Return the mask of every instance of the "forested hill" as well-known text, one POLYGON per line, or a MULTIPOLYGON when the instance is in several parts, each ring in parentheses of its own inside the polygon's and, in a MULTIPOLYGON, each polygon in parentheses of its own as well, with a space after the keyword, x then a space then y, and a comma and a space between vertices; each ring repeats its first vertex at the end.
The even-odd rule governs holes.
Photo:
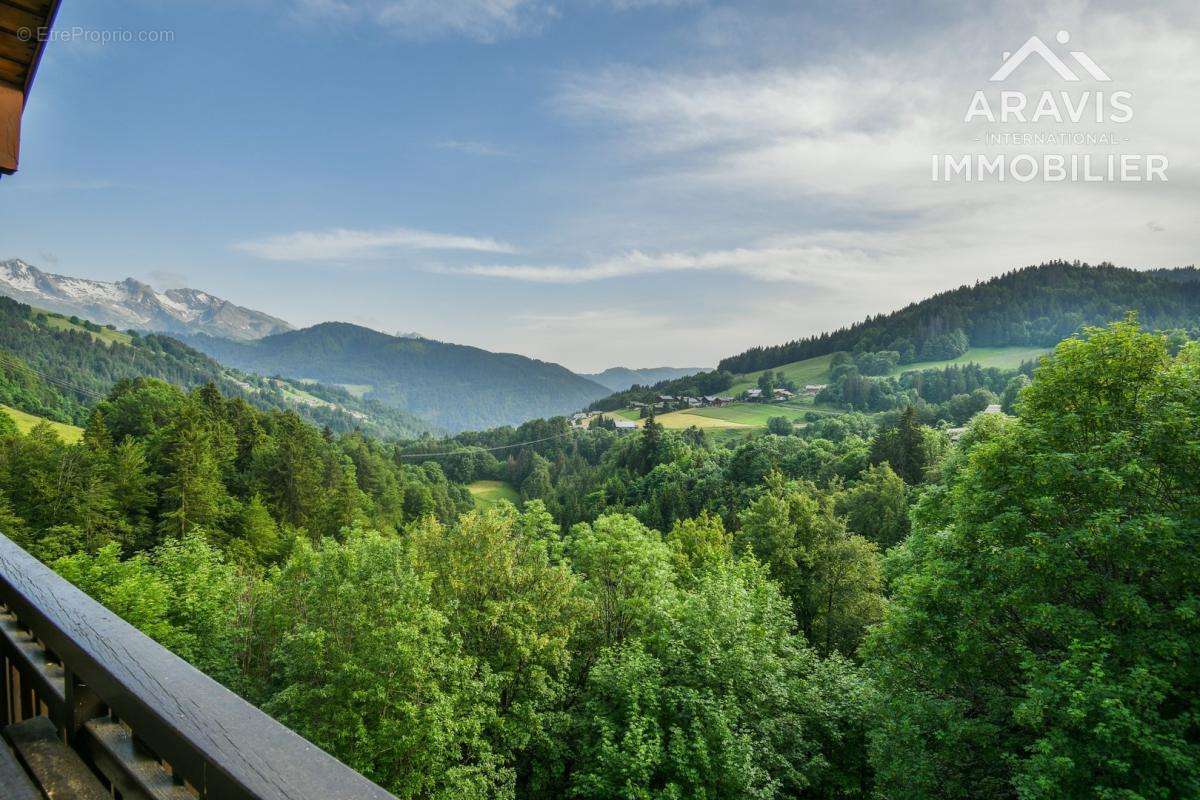
POLYGON ((262 374, 275 374, 353 387, 372 399, 417 415, 442 428, 453 431, 487 428, 573 412, 610 393, 605 387, 577 375, 562 366, 512 354, 494 353, 477 348, 418 338, 400 338, 352 324, 331 322, 250 342, 234 342, 201 335, 186 338, 188 342, 227 365, 262 374))
POLYGON ((957 357, 970 346, 1053 345, 1087 325, 1102 325, 1136 310, 1145 328, 1196 330, 1200 323, 1200 273, 1194 267, 1140 271, 1103 264, 1096 266, 1058 261, 1016 270, 984 282, 947 291, 889 314, 876 316, 837 331, 776 346, 754 348, 721 361, 718 369, 736 373, 747 373, 839 351, 898 351, 901 363, 957 357))
POLYGON ((665 381, 678 379, 706 371, 706 368, 692 367, 681 368, 667 367, 634 369, 623 367, 613 367, 596 374, 581 373, 582 377, 596 382, 615 392, 621 392, 636 385, 649 386, 665 381))
POLYGON ((245 375, 229 369, 183 343, 167 336, 124 333, 86 321, 41 311, 6 297, 0 297, 0 403, 55 421, 77 424, 86 423, 95 401, 109 392, 118 382, 155 377, 188 391, 211 383, 227 396, 241 397, 262 410, 294 410, 309 421, 341 433, 361 428, 375 435, 393 437, 416 436, 431 429, 430 425, 400 411, 356 398, 339 388, 245 375))

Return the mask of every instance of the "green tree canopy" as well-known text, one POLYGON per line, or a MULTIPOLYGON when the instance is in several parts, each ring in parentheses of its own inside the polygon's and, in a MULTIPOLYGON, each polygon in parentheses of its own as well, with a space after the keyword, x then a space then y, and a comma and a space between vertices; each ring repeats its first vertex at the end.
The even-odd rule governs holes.
POLYGON ((1063 342, 1021 396, 1019 421, 978 431, 943 486, 926 494, 916 511, 913 534, 896 556, 900 567, 891 610, 866 647, 884 699, 872 755, 883 795, 895 798, 1119 798, 1191 797, 1200 792, 1200 740, 1196 702, 1200 694, 1200 615, 1196 604, 1200 575, 1200 495, 1194 477, 1200 473, 1200 351, 1193 345, 1171 359, 1163 340, 1126 321, 1063 342))

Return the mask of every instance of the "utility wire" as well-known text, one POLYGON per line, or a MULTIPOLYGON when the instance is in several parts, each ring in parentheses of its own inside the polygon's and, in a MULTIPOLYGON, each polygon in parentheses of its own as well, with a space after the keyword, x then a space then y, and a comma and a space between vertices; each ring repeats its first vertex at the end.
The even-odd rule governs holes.
POLYGON ((474 448, 465 450, 449 451, 434 453, 396 454, 396 458, 431 458, 445 456, 467 455, 484 452, 493 452, 545 442, 566 437, 572 435, 573 431, 569 431, 544 438, 489 448, 474 448))
POLYGON ((23 369, 41 378, 45 381, 57 387, 69 390, 102 402, 105 398, 105 394, 72 384, 56 376, 52 376, 38 370, 21 360, 0 350, 0 363, 16 369, 23 369))

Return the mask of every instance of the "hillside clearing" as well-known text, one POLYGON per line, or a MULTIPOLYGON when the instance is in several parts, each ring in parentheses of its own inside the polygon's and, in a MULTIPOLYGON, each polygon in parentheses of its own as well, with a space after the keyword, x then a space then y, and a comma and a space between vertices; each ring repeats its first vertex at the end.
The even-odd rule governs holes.
POLYGON ((941 369, 949 366, 960 366, 974 362, 985 368, 1016 369, 1024 362, 1036 359, 1052 351, 1048 347, 980 347, 970 349, 965 355, 949 360, 900 365, 889 374, 894 376, 917 370, 941 369))
MULTIPOLYGON (((827 382, 832 354, 828 354, 780 366, 773 370, 777 375, 782 374, 784 378, 793 382, 802 387, 806 384, 827 382)), ((758 378, 763 374, 764 370, 737 376, 733 385, 724 394, 738 395, 747 390, 756 387, 758 378)))
MULTIPOLYGON (((801 422, 808 412, 831 414, 844 413, 841 409, 816 405, 810 397, 802 396, 785 403, 735 403, 719 407, 693 408, 661 414, 656 419, 667 428, 681 429, 693 426, 706 429, 761 429, 773 417, 784 417, 794 422, 801 422)), ((951 360, 919 362, 899 366, 889 374, 894 377, 910 371, 929 370, 975 363, 987 368, 1015 369, 1024 362, 1036 359, 1049 351, 1042 347, 982 347, 971 349, 962 356, 951 360)), ((799 386, 828 383, 832 353, 781 366, 772 371, 799 386)), ((736 396, 755 386, 763 371, 737 376, 733 385, 723 393, 736 396)), ((639 427, 644 426, 637 409, 624 409, 605 413, 609 416, 637 420, 639 427)))
POLYGON ((26 434, 36 426, 44 422, 48 424, 62 440, 68 444, 76 443, 82 438, 83 430, 76 426, 45 419, 5 405, 0 405, 0 410, 13 419, 20 433, 26 434))
POLYGON ((36 312, 45 316, 45 325, 51 329, 63 331, 76 331, 90 334, 94 340, 110 344, 117 344, 128 345, 132 343, 132 337, 127 333, 110 329, 101 325, 98 330, 88 330, 82 323, 76 324, 67 317, 63 315, 35 308, 36 312))
POLYGON ((469 484, 468 488, 478 508, 487 509, 503 500, 516 504, 520 503, 520 496, 516 489, 506 482, 491 480, 480 480, 469 484))
POLYGON ((784 417, 794 422, 803 419, 806 414, 813 410, 812 406, 804 406, 789 404, 750 404, 740 403, 722 407, 701 408, 687 413, 717 420, 721 420, 747 427, 765 427, 769 419, 776 417, 784 417))
MULTIPOLYGON (((665 428, 672 429, 683 429, 694 427, 705 429, 712 428, 725 428, 748 429, 756 426, 727 419, 723 419, 699 415, 700 408, 695 410, 679 411, 670 412, 656 416, 656 421, 665 428)), ((645 420, 637 420, 638 427, 645 427, 645 420)))
MULTIPOLYGON (((1015 369, 1023 362, 1035 359, 1049 352, 1049 348, 1036 346, 1030 347, 1020 346, 1016 347, 983 347, 971 348, 964 355, 950 360, 919 362, 900 365, 891 372, 890 376, 897 376, 906 372, 940 368, 976 363, 984 367, 1015 369)), ((772 371, 802 387, 807 384, 828 383, 832 353, 776 367, 772 371)), ((737 376, 727 393, 736 395, 756 386, 758 378, 763 374, 764 370, 737 376)))

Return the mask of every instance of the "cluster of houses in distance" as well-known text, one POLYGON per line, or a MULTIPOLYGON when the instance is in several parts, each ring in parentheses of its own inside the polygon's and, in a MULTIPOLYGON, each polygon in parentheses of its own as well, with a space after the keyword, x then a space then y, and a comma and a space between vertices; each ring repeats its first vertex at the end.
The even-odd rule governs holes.
MULTIPOLYGON (((770 394, 764 395, 763 388, 750 388, 737 397, 718 395, 712 395, 695 397, 689 396, 658 395, 652 403, 632 401, 629 407, 639 410, 651 409, 657 412, 662 412, 709 407, 722 407, 736 402, 759 403, 785 402, 796 398, 798 394, 803 397, 815 397, 826 388, 826 384, 808 384, 798 393, 782 387, 774 388, 770 394)), ((577 427, 586 426, 592 415, 580 411, 571 417, 571 424, 577 427)), ((637 423, 631 420, 616 418, 614 422, 618 430, 637 429, 637 423)))
MULTIPOLYGON (((736 400, 732 397, 714 395, 701 397, 659 395, 653 403, 631 402, 630 406, 635 409, 674 410, 685 410, 689 408, 712 407, 721 407, 737 401, 762 403, 769 402, 782 402, 795 397, 796 393, 786 389, 776 388, 770 398, 764 398, 762 389, 754 388, 746 391, 736 400)), ((601 413, 578 412, 570 418, 571 425, 578 428, 587 427, 593 417, 606 416, 601 413)), ((617 430, 635 430, 639 427, 636 421, 614 416, 610 417, 617 430)), ((823 384, 811 384, 805 386, 800 395, 807 397, 815 397, 827 386, 823 384)), ((968 428, 964 426, 945 429, 952 441, 957 441, 968 428)), ((1003 414, 1001 404, 990 404, 980 414, 1003 414)))

